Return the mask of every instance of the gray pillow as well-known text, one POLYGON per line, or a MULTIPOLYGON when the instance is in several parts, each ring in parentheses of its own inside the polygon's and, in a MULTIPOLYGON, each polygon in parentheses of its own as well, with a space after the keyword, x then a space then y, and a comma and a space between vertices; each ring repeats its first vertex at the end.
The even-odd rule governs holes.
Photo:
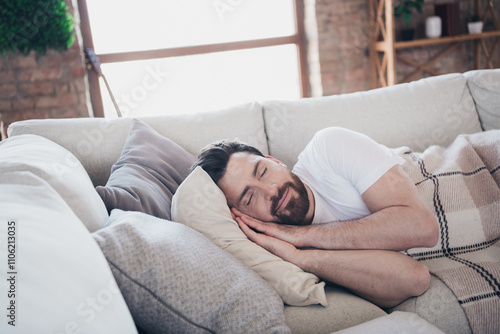
POLYGON ((217 247, 201 234, 184 225, 156 218, 142 213, 113 210, 107 226, 93 234, 109 263, 114 276, 138 328, 149 333, 290 333, 290 329, 286 326, 282 301, 275 291, 256 274, 223 250, 217 247))
POLYGON ((190 168, 196 158, 171 140, 159 134, 152 128, 140 120, 134 119, 120 158, 112 167, 110 177, 105 186, 95 187, 104 202, 109 213, 116 208, 128 211, 140 211, 160 218, 171 219, 171 199, 177 188, 188 175, 190 168))

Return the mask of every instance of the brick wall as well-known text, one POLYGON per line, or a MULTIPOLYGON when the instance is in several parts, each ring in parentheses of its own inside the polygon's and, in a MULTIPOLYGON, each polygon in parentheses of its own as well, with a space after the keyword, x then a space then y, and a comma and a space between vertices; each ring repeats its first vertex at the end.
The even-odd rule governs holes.
MULTIPOLYGON (((76 41, 68 50, 61 52, 50 50, 44 55, 39 55, 32 51, 28 56, 8 54, 0 57, 0 123, 2 138, 5 138, 8 125, 15 121, 27 119, 79 117, 88 117, 92 112, 88 90, 88 84, 82 49, 82 41, 81 34, 78 28, 76 41)), ((68 1, 68 5, 78 24, 79 20, 76 2, 68 1)))
MULTIPOLYGON (((370 72, 368 47, 369 43, 368 0, 308 0, 309 2, 314 1, 316 6, 316 18, 318 30, 318 46, 320 75, 323 95, 329 95, 353 92, 370 89, 370 72)), ((473 42, 464 42, 456 50, 440 60, 434 67, 440 73, 464 72, 473 69, 473 42)), ((443 49, 447 45, 406 49, 402 54, 415 61, 422 63, 443 49)), ((425 17, 434 14, 434 6, 425 4, 423 15, 418 14, 414 16, 413 23, 416 29, 416 38, 424 38, 425 17)), ((462 32, 466 33, 466 17, 470 14, 473 1, 460 1, 462 32)), ((415 69, 398 61, 396 70, 399 82, 415 69)), ((396 19, 396 39, 400 38, 401 21, 396 19)), ((498 57, 494 57, 494 67, 500 66, 498 57)), ((432 3, 446 2, 450 1, 436 0, 432 3)), ((491 41, 487 41, 490 46, 491 41)))
POLYGON ((368 5, 368 0, 316 0, 316 19, 318 27, 318 47, 323 95, 338 94, 369 89, 370 79, 369 63, 366 51, 369 44, 368 5))

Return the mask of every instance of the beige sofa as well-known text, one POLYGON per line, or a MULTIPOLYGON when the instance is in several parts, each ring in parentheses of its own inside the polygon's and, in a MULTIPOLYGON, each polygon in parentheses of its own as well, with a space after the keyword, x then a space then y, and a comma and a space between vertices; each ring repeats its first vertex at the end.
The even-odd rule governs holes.
MULTIPOLYGON (((343 127, 364 133, 381 143, 391 147, 409 146, 415 151, 421 151, 431 145, 449 145, 457 135, 500 128, 500 70, 486 70, 433 77, 410 83, 365 92, 292 101, 269 101, 236 106, 222 110, 190 115, 146 117, 140 119, 193 155, 207 144, 218 139, 240 139, 279 159, 291 167, 296 161, 298 155, 317 130, 331 126, 343 127)), ((108 218, 103 206, 93 194, 85 199, 87 206, 75 211, 75 205, 82 205, 78 192, 85 187, 83 177, 73 175, 79 161, 89 177, 94 186, 105 185, 110 175, 111 168, 120 156, 131 125, 132 119, 95 119, 31 120, 14 123, 7 129, 11 140, 30 134, 44 137, 64 147, 52 166, 45 166, 45 171, 39 174, 57 193, 49 191, 45 195, 29 188, 45 182, 35 179, 26 182, 25 174, 18 174, 19 165, 11 164, 13 160, 30 154, 29 163, 36 164, 37 158, 32 149, 16 146, 14 153, 0 143, 0 170, 3 174, 0 184, 5 201, 0 211, 3 219, 17 221, 20 257, 19 261, 28 256, 28 237, 22 235, 30 226, 23 226, 23 219, 36 219, 24 216, 20 211, 39 200, 39 196, 55 197, 62 192, 58 186, 71 193, 65 200, 68 205, 58 218, 50 219, 41 212, 37 217, 55 226, 35 232, 43 240, 43 233, 55 233, 62 241, 70 235, 86 235, 72 246, 88 248, 99 260, 81 251, 74 253, 71 243, 62 245, 55 241, 41 244, 54 249, 47 254, 58 267, 72 264, 65 256, 80 256, 77 272, 64 271, 66 276, 55 279, 61 287, 50 286, 54 293, 61 294, 63 288, 86 290, 86 280, 99 280, 94 284, 104 284, 107 288, 90 291, 78 297, 84 303, 77 303, 68 307, 58 306, 67 318, 59 327, 49 329, 94 328, 107 329, 106 333, 136 331, 121 293, 117 291, 112 274, 89 233, 101 229, 108 218), (102 313, 95 310, 92 322, 73 320, 75 311, 93 310, 87 298, 104 301, 110 296, 114 297, 102 313), (71 231, 61 232, 62 219, 75 221, 71 231), (67 176, 75 177, 73 185, 59 185, 67 176), (13 198, 22 198, 17 206, 4 207, 13 198), (88 277, 89 269, 99 277, 88 277), (118 327, 111 329, 110 321, 118 327), (66 150, 72 153, 60 156, 66 150)), ((390 310, 384 310, 338 287, 327 285, 325 289, 328 305, 292 306, 286 305, 284 309, 286 324, 293 333, 330 333, 370 321, 414 313, 418 320, 394 321, 400 331, 417 332, 422 326, 450 333, 470 333, 467 317, 452 292, 437 277, 432 277, 430 288, 423 296, 410 299, 390 310)), ((52 306, 50 299, 39 305, 27 296, 30 288, 28 282, 26 288, 19 284, 19 305, 32 305, 32 312, 40 312, 40 305, 52 306)), ((29 312, 20 310, 19 322, 41 319, 26 319, 29 312)), ((27 147, 40 137, 26 137, 27 147)), ((25 276, 29 270, 19 267, 19 278, 25 276)), ((43 289, 33 281, 31 290, 43 289)))

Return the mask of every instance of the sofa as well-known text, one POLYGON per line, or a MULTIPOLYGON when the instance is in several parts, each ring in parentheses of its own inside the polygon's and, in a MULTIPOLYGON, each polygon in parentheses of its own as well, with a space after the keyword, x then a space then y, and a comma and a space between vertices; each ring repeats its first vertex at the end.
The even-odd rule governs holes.
POLYGON ((220 139, 238 139, 252 145, 292 167, 301 151, 318 130, 333 126, 358 131, 391 148, 406 146, 420 152, 432 145, 448 146, 459 134, 470 134, 500 128, 500 70, 481 70, 431 77, 409 83, 357 93, 294 100, 254 102, 199 114, 169 115, 152 117, 103 119, 99 118, 28 120, 10 124, 8 138, 0 143, 0 215, 3 228, 0 238, 5 279, 0 280, 1 300, 5 314, 0 333, 122 333, 187 332, 306 333, 419 332, 471 333, 471 328, 464 312, 453 293, 440 279, 432 275, 429 289, 423 295, 409 299, 390 309, 383 309, 339 287, 322 280, 258 249, 239 234, 218 192, 202 172, 190 173, 189 167, 203 146, 220 139))

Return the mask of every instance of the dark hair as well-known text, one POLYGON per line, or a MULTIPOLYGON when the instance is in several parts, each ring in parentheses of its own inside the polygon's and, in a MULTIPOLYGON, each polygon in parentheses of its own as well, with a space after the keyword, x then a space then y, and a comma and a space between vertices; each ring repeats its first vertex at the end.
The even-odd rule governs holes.
POLYGON ((239 152, 246 152, 260 156, 264 156, 258 149, 243 143, 236 141, 221 140, 210 144, 203 148, 198 156, 197 161, 191 166, 191 171, 195 169, 196 167, 201 166, 205 172, 207 172, 214 182, 218 185, 218 182, 224 175, 231 154, 239 152))

